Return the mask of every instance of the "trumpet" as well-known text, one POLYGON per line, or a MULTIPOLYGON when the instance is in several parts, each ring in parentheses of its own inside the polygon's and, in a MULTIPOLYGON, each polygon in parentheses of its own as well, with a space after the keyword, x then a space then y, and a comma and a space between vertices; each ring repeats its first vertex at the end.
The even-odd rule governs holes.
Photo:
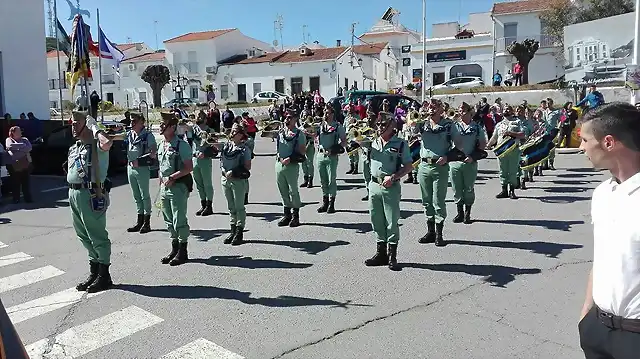
POLYGON ((263 128, 259 129, 261 133, 261 137, 272 138, 276 138, 283 125, 284 124, 280 121, 266 121, 262 123, 263 128))
POLYGON ((302 123, 302 127, 305 133, 306 134, 312 136, 316 135, 318 131, 318 129, 321 125, 323 121, 323 118, 318 116, 312 117, 314 116, 307 116, 302 123))

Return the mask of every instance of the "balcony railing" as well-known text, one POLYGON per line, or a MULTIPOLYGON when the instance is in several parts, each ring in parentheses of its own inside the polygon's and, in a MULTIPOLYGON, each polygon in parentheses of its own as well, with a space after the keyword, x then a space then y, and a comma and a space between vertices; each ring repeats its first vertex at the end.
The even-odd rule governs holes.
POLYGON ((514 42, 521 42, 527 39, 532 39, 538 41, 540 45, 540 48, 550 48, 560 46, 560 42, 558 41, 557 37, 550 35, 544 35, 539 34, 535 35, 530 35, 511 37, 504 37, 496 39, 496 53, 506 52, 507 47, 514 42))
POLYGON ((102 84, 115 84, 115 75, 111 74, 109 75, 102 75, 102 84))
POLYGON ((188 62, 186 63, 181 63, 175 64, 175 70, 182 72, 180 73, 191 74, 198 74, 199 67, 199 63, 197 62, 188 62))

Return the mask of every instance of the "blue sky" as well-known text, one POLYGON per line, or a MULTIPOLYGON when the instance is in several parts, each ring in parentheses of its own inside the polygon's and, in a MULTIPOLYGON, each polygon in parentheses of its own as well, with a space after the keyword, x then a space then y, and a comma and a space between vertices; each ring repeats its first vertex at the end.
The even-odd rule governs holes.
MULTIPOLYGON (((91 18, 84 20, 91 26, 94 38, 96 38, 96 8, 100 8, 101 26, 110 40, 117 43, 136 42, 146 42, 151 48, 156 48, 156 28, 159 47, 163 48, 162 41, 189 32, 238 27, 244 34, 272 44, 274 37, 274 22, 279 13, 283 18, 283 39, 286 46, 296 46, 303 42, 303 25, 307 25, 307 32, 311 41, 319 41, 322 45, 333 46, 338 38, 345 44, 350 41, 350 24, 357 21, 356 36, 371 28, 386 10, 390 6, 400 11, 400 22, 410 28, 422 31, 422 2, 418 0, 323 0, 316 2, 285 0, 137 0, 80 0, 80 7, 91 12, 91 18)), ((427 12, 428 32, 432 23, 460 20, 462 24, 466 23, 468 13, 489 11, 494 0, 427 0, 427 12)), ((71 21, 67 20, 70 12, 66 0, 58 0, 58 17, 67 31, 71 31, 71 21)))

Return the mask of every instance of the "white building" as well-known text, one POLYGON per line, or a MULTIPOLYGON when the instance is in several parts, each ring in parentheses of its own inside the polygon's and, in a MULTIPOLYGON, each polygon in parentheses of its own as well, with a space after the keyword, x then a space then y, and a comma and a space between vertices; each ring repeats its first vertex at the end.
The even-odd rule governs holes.
POLYGON ((607 43, 589 36, 588 38, 577 40, 567 46, 568 54, 567 53, 568 62, 567 66, 571 68, 581 66, 600 63, 604 59, 609 59, 611 55, 611 50, 607 43))
MULTIPOLYGON (((66 81, 66 77, 68 58, 63 52, 60 52, 60 78, 58 75, 58 56, 56 50, 52 50, 46 54, 46 66, 48 78, 49 100, 49 106, 52 108, 59 108, 59 86, 62 86, 62 92, 63 100, 74 102, 75 98, 71 98, 70 90, 66 81), (62 83, 58 82, 59 77, 62 83)), ((107 61, 102 61, 102 73, 103 101, 109 101, 115 105, 123 107, 127 106, 127 85, 137 88, 145 86, 139 83, 144 83, 139 77, 134 85, 122 80, 126 66, 121 64, 121 77, 117 74, 111 63, 107 61)), ((125 60, 154 52, 150 47, 143 43, 133 43, 131 44, 118 44, 117 46, 125 55, 125 60)), ((90 65, 94 79, 88 82, 89 95, 94 90, 100 93, 100 83, 98 80, 100 76, 99 63, 99 59, 94 56, 90 56, 90 65)), ((80 85, 75 88, 74 97, 80 96, 82 90, 80 85)))
POLYGON ((42 54, 45 44, 44 7, 42 1, 0 1, 0 116, 9 113, 16 119, 21 113, 33 112, 38 119, 50 119, 49 104, 47 100, 46 63, 42 54))
MULTIPOLYGON (((153 65, 163 65, 168 66, 164 50, 144 54, 126 59, 122 62, 120 70, 120 84, 126 108, 137 108, 144 101, 151 107, 153 104, 153 94, 150 85, 141 79, 142 74, 147 67, 153 65)), ((171 85, 169 84, 163 88, 161 96, 161 103, 163 104, 173 98, 173 91, 171 85)))

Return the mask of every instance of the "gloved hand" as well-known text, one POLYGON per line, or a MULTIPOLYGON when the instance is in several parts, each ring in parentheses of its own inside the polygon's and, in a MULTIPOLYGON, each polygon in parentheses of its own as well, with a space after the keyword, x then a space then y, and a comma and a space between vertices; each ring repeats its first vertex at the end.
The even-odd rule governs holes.
POLYGON ((95 139, 97 136, 98 132, 102 131, 99 126, 97 122, 94 118, 87 114, 86 119, 86 128, 90 130, 93 134, 95 139))

